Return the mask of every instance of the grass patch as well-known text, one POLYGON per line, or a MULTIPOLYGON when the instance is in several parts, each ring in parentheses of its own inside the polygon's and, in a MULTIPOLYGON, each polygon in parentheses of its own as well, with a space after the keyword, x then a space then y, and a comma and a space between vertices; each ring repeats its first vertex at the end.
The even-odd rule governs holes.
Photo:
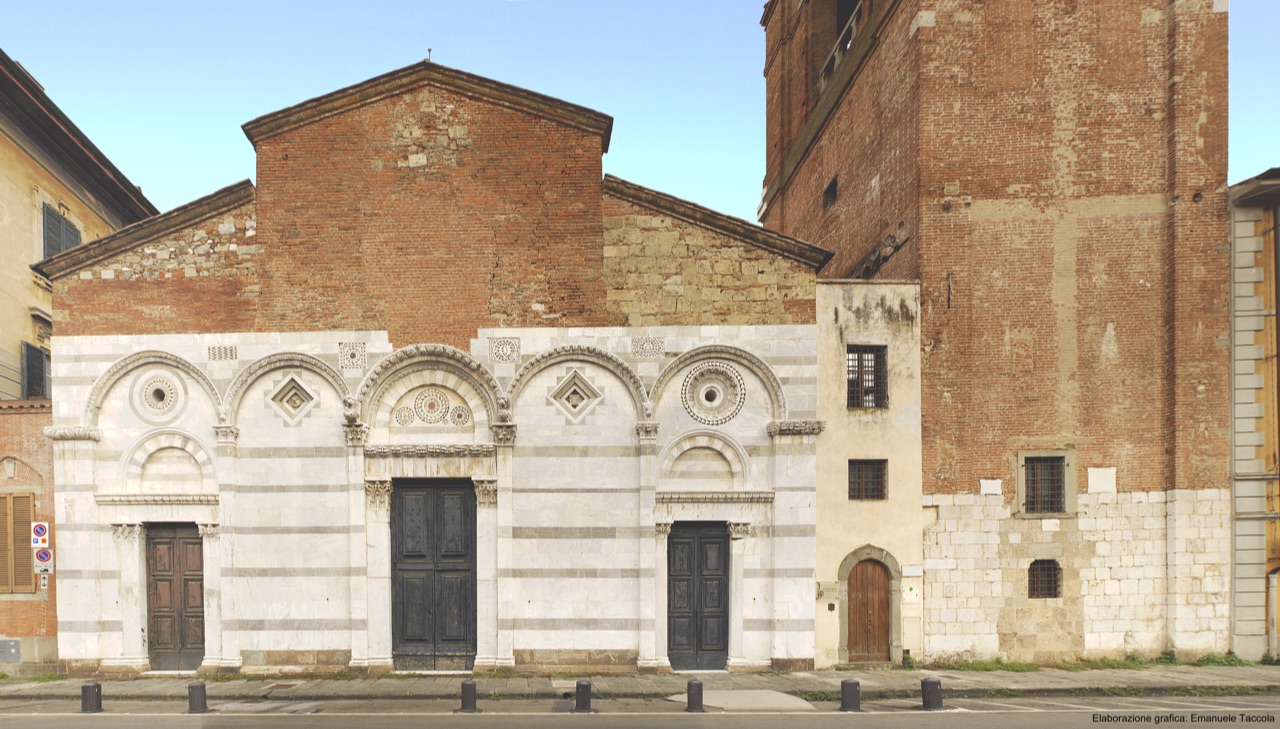
POLYGON ((1252 662, 1239 657, 1233 652, 1229 651, 1224 654, 1208 654, 1195 661, 1192 665, 1199 666, 1251 666, 1252 662))
POLYGON ((842 698, 840 692, 834 691, 809 691, 795 694, 804 701, 813 702, 839 702, 842 698))
POLYGON ((937 670, 972 671, 986 672, 991 671, 1030 672, 1038 671, 1039 667, 1032 663, 1007 662, 1000 660, 972 660, 950 663, 941 663, 933 664, 931 668, 937 670))
POLYGON ((1106 687, 1099 690, 1099 694, 1106 696, 1121 696, 1126 697, 1141 696, 1145 694, 1145 690, 1137 687, 1106 687))
POLYGON ((980 695, 984 698, 1010 698, 1019 696, 1018 692, 1005 688, 1001 688, 997 689, 987 689, 980 695))
POLYGON ((25 680, 35 682, 44 683, 58 681, 63 679, 62 675, 55 673, 45 673, 26 678, 25 680))
POLYGON ((1055 665, 1059 670, 1076 671, 1106 669, 1140 669, 1147 666, 1152 662, 1142 658, 1135 653, 1129 653, 1124 659, 1108 658, 1079 658, 1073 661, 1063 662, 1055 665))
POLYGON ((1259 688, 1247 686, 1185 686, 1172 691, 1172 695, 1189 696, 1228 696, 1247 695, 1261 693, 1259 688))
POLYGON ((1176 665, 1178 662, 1176 652, 1172 650, 1166 650, 1158 657, 1152 660, 1152 663, 1163 665, 1176 665))

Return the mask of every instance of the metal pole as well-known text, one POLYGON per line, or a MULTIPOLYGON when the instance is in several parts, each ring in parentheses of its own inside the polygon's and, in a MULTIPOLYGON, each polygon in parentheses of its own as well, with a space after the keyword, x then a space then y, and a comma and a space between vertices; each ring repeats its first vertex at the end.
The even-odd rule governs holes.
POLYGON ((81 698, 81 713, 97 713, 102 712, 102 699, 101 684, 96 682, 88 682, 82 685, 81 698))
POLYGON ((690 679, 687 683, 687 705, 686 712, 703 713, 705 710, 703 706, 703 686, 702 682, 695 679, 690 679))
POLYGON ((575 707, 573 713, 592 713, 591 702, 591 682, 586 679, 577 681, 575 693, 575 707))
POLYGON ((921 687, 923 706, 923 710, 938 710, 943 708, 942 692, 940 679, 934 678, 927 678, 921 680, 921 687))
POLYGON ((206 713, 208 712, 206 697, 206 683, 202 680, 198 680, 188 684, 189 711, 187 712, 193 714, 206 713))
POLYGON ((860 711, 860 681, 853 679, 844 679, 841 683, 841 705, 839 710, 843 712, 856 712, 860 711))
POLYGON ((477 706, 477 688, 474 680, 464 680, 461 685, 461 708, 454 713, 481 713, 477 706))

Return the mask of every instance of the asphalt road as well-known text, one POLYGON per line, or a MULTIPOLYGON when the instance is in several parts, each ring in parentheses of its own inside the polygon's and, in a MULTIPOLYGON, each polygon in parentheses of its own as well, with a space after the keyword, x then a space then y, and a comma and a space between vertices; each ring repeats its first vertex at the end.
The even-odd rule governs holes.
POLYGON ((408 729, 461 727, 465 729, 550 728, 567 726, 606 729, 638 729, 650 727, 688 727, 712 729, 773 729, 780 726, 824 729, 828 727, 940 727, 971 729, 1126 726, 1136 723, 1167 726, 1207 725, 1264 726, 1280 724, 1280 695, 1229 697, 1080 697, 949 699, 943 711, 925 712, 914 699, 864 701, 861 714, 835 713, 836 704, 815 703, 816 711, 801 713, 753 713, 713 711, 698 715, 682 712, 683 704, 656 700, 596 700, 597 714, 575 715, 564 713, 573 706, 569 701, 507 701, 480 703, 486 711, 478 715, 454 715, 454 702, 418 700, 301 702, 261 701, 213 704, 214 714, 185 715, 186 705, 172 702, 119 702, 108 705, 102 714, 80 715, 78 703, 63 701, 0 701, 0 726, 17 728, 176 729, 203 727, 234 729, 347 729, 408 729))

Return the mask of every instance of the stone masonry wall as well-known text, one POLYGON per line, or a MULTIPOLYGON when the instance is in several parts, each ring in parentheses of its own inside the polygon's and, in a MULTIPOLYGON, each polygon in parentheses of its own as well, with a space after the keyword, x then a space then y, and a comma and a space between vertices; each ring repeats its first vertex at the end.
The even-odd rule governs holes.
POLYGON ((806 265, 725 237, 715 232, 629 202, 606 196, 604 206, 604 283, 607 290, 607 310, 611 324, 628 326, 712 324, 797 324, 814 322, 815 276, 806 265))

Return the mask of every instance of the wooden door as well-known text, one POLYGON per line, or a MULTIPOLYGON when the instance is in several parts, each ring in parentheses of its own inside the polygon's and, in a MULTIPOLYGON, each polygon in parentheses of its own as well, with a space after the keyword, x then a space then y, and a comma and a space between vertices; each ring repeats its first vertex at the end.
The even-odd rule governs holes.
POLYGON ((847 648, 849 662, 890 661, 891 582, 888 569, 880 562, 873 560, 866 560, 856 564, 850 574, 848 581, 848 643, 847 648))
POLYGON ((674 524, 668 539, 668 657, 674 670, 724 670, 727 660, 729 585, 729 541, 726 523, 721 522, 683 522, 674 524))
POLYGON ((470 481, 448 480, 395 481, 391 512, 393 575, 393 662, 398 670, 470 670, 474 663, 476 651, 476 508, 474 488, 470 481))
POLYGON ((146 554, 148 585, 148 631, 151 670, 196 670, 202 662, 204 655, 203 566, 203 542, 195 524, 148 524, 146 534, 146 554))

